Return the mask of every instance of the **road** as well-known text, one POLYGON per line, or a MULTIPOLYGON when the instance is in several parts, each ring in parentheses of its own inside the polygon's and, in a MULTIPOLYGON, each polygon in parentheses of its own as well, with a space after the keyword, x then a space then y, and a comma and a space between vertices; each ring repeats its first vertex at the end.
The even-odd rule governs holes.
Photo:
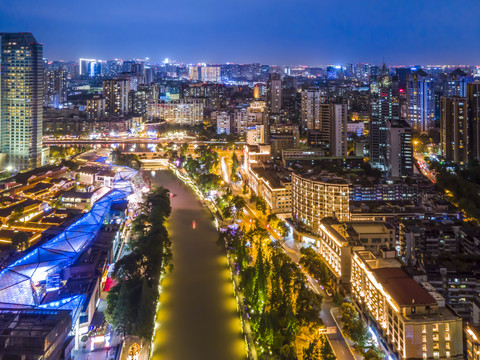
POLYGON ((172 240, 173 262, 174 270, 165 276, 162 286, 159 311, 157 315, 156 334, 154 339, 152 360, 204 360, 245 359, 246 355, 241 323, 236 306, 236 302, 226 256, 220 247, 216 243, 218 236, 210 214, 200 204, 193 192, 169 171, 158 171, 151 177, 153 185, 162 185, 176 195, 172 200, 172 212, 167 225, 172 240))

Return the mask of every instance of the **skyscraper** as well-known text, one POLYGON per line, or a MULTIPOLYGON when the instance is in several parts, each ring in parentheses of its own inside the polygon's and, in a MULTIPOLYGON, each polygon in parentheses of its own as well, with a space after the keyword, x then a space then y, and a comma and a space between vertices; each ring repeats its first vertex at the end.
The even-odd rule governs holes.
POLYGON ((369 135, 370 141, 370 160, 373 166, 385 171, 387 164, 386 160, 387 156, 387 121, 398 121, 401 117, 402 98, 399 96, 398 83, 392 82, 387 74, 378 84, 379 88, 379 92, 374 94, 371 103, 371 115, 369 135))
POLYGON ((408 120, 414 130, 422 132, 427 132, 431 129, 435 128, 435 101, 433 80, 426 72, 420 69, 414 73, 409 75, 407 82, 407 89, 408 107, 407 114, 408 120))
POLYGON ((348 108, 347 104, 331 104, 331 121, 330 138, 330 142, 331 156, 347 156, 347 116, 348 108))
POLYGON ((467 92, 467 83, 473 82, 473 78, 469 77, 462 69, 458 68, 452 72, 448 77, 447 81, 443 82, 443 95, 447 97, 457 96, 461 97, 465 97, 467 92))
POLYGON ((320 129, 320 104, 325 102, 325 98, 321 96, 321 91, 318 89, 306 89, 302 91, 301 98, 301 125, 304 130, 313 129, 320 129))
POLYGON ((281 112, 282 104, 282 82, 279 74, 271 73, 267 85, 267 107, 270 113, 277 114, 281 112))
POLYGON ((44 87, 43 82, 44 78, 43 61, 43 45, 38 43, 31 33, 0 33, 1 64, 0 85, 1 90, 0 95, 1 102, 0 121, 0 150, 6 157, 6 166, 16 170, 28 169, 40 166, 42 162, 42 149, 43 93, 44 87))
POLYGON ((107 116, 117 116, 124 115, 128 113, 128 96, 130 88, 130 83, 128 79, 113 78, 115 79, 103 80, 103 95, 105 98, 106 106, 105 110, 107 116))
POLYGON ((468 156, 469 143, 468 130, 468 99, 463 97, 441 97, 441 120, 440 124, 441 128, 441 148, 443 157, 448 160, 463 166, 468 164, 468 156))
POLYGON ((480 161, 480 83, 468 83, 467 86, 468 110, 469 135, 470 155, 470 159, 480 161))
POLYGON ((403 119, 398 121, 390 120, 387 123, 387 165, 388 175, 391 177, 396 177, 413 176, 413 160, 412 137, 412 130, 410 125, 403 119))

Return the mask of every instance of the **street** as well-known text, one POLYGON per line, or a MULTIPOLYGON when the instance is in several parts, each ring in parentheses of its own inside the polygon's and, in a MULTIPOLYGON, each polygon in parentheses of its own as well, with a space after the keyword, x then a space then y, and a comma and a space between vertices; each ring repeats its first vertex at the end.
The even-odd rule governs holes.
POLYGON ((221 247, 216 244, 218 234, 213 224, 213 220, 207 209, 202 207, 198 199, 191 190, 169 171, 157 171, 151 178, 153 186, 163 186, 176 195, 171 198, 172 210, 167 226, 172 241, 173 261, 173 271, 166 275, 162 284, 159 311, 157 317, 152 359, 171 360, 194 360, 208 359, 212 360, 237 359, 246 359, 246 354, 241 323, 237 308, 232 282, 226 256, 221 247))

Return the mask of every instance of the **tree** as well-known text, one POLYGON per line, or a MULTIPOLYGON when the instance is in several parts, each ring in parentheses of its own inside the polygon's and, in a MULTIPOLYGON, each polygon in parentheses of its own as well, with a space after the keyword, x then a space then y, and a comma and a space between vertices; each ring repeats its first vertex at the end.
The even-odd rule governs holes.
POLYGON ((381 360, 382 358, 378 353, 378 352, 373 349, 369 349, 364 355, 364 359, 367 360, 381 360))
POLYGON ((321 359, 321 347, 320 340, 317 336, 312 342, 311 341, 308 347, 303 349, 303 360, 316 360, 321 359))
POLYGON ((303 349, 303 360, 335 360, 336 358, 331 347, 329 342, 325 335, 320 335, 322 336, 317 337, 310 343, 308 347, 303 349))
POLYGON ((350 303, 349 303, 344 302, 341 306, 341 320, 346 324, 350 324, 358 320, 358 313, 354 306, 350 303))
POLYGON ((341 306, 341 318, 344 323, 343 331, 348 338, 357 343, 359 347, 365 347, 367 342, 369 338, 368 333, 364 324, 357 311, 353 305, 349 303, 343 303, 341 306))
POLYGON ((360 318, 352 324, 348 330, 349 335, 348 335, 352 341, 356 342, 359 347, 364 348, 366 345, 369 338, 369 336, 366 328, 362 320, 360 318))
POLYGON ((116 300, 114 306, 112 307, 113 304, 109 303, 107 304, 107 308, 105 313, 107 320, 112 326, 116 331, 121 333, 125 336, 131 332, 133 320, 133 314, 132 310, 130 306, 130 293, 127 287, 126 281, 123 280, 113 288, 109 291, 114 291, 116 300))
POLYGON ((233 205, 236 208, 237 212, 238 213, 239 213, 246 207, 246 203, 243 197, 236 195, 234 195, 231 201, 233 205))
POLYGON ((240 167, 240 163, 236 155, 235 151, 233 151, 232 158, 232 159, 231 178, 232 182, 238 182, 240 179, 238 175, 238 168, 240 167))
POLYGON ((181 156, 185 156, 188 150, 188 143, 183 143, 180 147, 180 152, 181 156))
POLYGON ((29 236, 24 232, 16 232, 12 238, 12 241, 11 246, 16 249, 22 251, 28 248, 29 244, 29 236))
POLYGON ((324 360, 335 360, 336 358, 332 348, 328 339, 325 335, 320 336, 321 344, 321 356, 320 358, 324 360))
POLYGON ((260 197, 257 197, 255 206, 257 211, 260 211, 264 214, 262 215, 266 215, 267 207, 267 205, 264 199, 260 197))

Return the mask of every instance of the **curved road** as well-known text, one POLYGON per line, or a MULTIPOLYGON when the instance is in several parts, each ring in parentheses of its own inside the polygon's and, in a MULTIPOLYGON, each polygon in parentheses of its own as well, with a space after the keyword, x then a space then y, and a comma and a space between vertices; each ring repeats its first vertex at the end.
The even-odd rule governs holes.
POLYGON ((245 345, 243 338, 241 323, 236 307, 234 292, 226 257, 221 249, 216 243, 218 235, 214 227, 212 218, 206 209, 202 207, 193 192, 168 170, 156 172, 151 178, 152 185, 163 186, 177 196, 172 198, 172 213, 168 222, 168 230, 172 239, 173 262, 174 270, 164 278, 160 299, 160 308, 158 313, 152 360, 233 360, 246 358, 245 345))

